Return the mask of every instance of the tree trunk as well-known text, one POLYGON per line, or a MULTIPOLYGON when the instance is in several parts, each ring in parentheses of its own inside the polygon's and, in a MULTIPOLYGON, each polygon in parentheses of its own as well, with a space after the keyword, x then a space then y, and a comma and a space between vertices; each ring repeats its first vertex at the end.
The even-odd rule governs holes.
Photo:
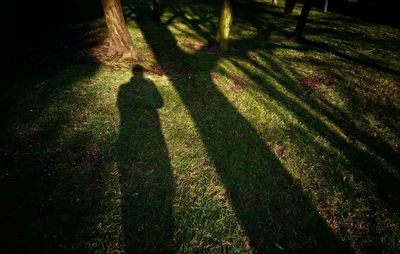
POLYGON ((292 16, 291 15, 293 10, 296 4, 296 0, 286 0, 285 3, 284 13, 286 17, 292 16))
POLYGON ((156 20, 160 20, 160 0, 153 0, 153 19, 156 20))
POLYGON ((130 35, 124 18, 121 4, 121 0, 102 0, 102 5, 104 10, 106 23, 108 28, 108 47, 109 45, 108 54, 109 57, 128 58, 135 58, 132 39, 130 35))
POLYGON ((301 13, 301 14, 297 23, 297 25, 292 35, 292 39, 298 40, 301 39, 301 36, 305 26, 306 20, 312 7, 313 0, 305 0, 303 6, 301 13))
POLYGON ((278 5, 278 0, 272 0, 273 5, 278 5))
POLYGON ((220 48, 222 51, 226 51, 228 48, 228 42, 230 29, 232 22, 233 12, 231 0, 221 0, 223 1, 221 9, 221 11, 218 24, 218 28, 216 38, 220 48))

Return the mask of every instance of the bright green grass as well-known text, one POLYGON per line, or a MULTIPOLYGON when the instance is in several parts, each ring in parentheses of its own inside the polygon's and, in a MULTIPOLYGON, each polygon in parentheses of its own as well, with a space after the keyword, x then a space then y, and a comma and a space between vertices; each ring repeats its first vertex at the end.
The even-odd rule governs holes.
POLYGON ((8 241, 13 249, 35 252, 130 253, 161 253, 324 252, 396 252, 400 247, 399 191, 400 93, 400 30, 332 14, 311 13, 305 36, 313 43, 302 45, 285 40, 284 36, 294 29, 295 20, 279 18, 282 9, 266 4, 237 3, 230 51, 222 56, 206 46, 212 38, 217 21, 218 5, 189 2, 166 4, 161 24, 151 21, 149 5, 131 2, 125 4, 129 27, 135 46, 143 59, 137 62, 145 71, 116 70, 81 61, 85 54, 73 54, 61 65, 53 64, 51 56, 8 67, 14 74, 5 78, 2 96, 1 169, 1 221, 10 235, 8 241))

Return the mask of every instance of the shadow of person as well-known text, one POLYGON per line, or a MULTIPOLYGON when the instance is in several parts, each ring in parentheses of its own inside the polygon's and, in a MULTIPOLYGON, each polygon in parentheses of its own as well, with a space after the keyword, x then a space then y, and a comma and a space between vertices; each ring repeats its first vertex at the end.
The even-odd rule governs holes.
POLYGON ((122 217, 124 244, 125 253, 150 252, 168 252, 172 247, 171 242, 173 230, 172 207, 172 200, 175 186, 172 175, 167 148, 161 130, 160 120, 157 110, 163 106, 163 99, 154 84, 143 76, 143 66, 137 65, 133 68, 133 78, 127 83, 120 86, 117 100, 117 104, 120 114, 120 130, 118 144, 118 163, 122 196, 122 217))

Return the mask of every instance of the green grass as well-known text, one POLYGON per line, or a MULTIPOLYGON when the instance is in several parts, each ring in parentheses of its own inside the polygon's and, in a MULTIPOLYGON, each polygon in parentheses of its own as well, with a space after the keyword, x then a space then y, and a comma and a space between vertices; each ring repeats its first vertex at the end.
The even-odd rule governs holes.
MULTIPOLYGON (((394 253, 400 249, 399 189, 400 149, 400 69, 400 30, 338 15, 312 12, 305 33, 308 44, 298 44, 284 39, 294 28, 296 19, 281 19, 282 8, 265 3, 237 3, 229 52, 220 55, 207 45, 213 39, 219 11, 219 4, 188 1, 165 3, 161 24, 151 20, 150 6, 127 0, 125 7, 130 31, 141 59, 133 64, 142 66, 135 71, 96 64, 90 57, 91 50, 80 51, 80 47, 30 54, 3 67, 9 74, 2 76, 0 170, 1 224, 8 237, 4 239, 8 250, 47 253, 66 252, 99 253, 161 253, 324 252, 369 252, 394 253)), ((79 27, 80 41, 89 46, 91 39, 104 36, 104 27, 86 24, 79 27)))

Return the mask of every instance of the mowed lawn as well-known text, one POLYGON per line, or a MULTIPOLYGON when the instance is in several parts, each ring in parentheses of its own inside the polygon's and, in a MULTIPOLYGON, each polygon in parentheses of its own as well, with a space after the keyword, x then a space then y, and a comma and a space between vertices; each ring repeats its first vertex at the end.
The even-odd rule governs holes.
POLYGON ((28 54, 13 58, 3 69, 1 96, 0 173, 1 222, 6 250, 40 253, 171 253, 277 253, 310 253, 367 252, 394 253, 400 251, 400 30, 331 13, 311 12, 305 31, 307 42, 300 44, 284 39, 293 30, 301 7, 296 8, 294 18, 282 18, 283 7, 273 7, 270 2, 236 2, 229 52, 221 53, 211 46, 219 14, 219 1, 188 1, 164 2, 161 24, 152 20, 150 3, 131 0, 124 3, 129 30, 140 58, 132 62, 99 62, 103 53, 96 45, 96 40, 105 37, 106 29, 101 19, 71 27, 79 39, 54 37, 28 54))

